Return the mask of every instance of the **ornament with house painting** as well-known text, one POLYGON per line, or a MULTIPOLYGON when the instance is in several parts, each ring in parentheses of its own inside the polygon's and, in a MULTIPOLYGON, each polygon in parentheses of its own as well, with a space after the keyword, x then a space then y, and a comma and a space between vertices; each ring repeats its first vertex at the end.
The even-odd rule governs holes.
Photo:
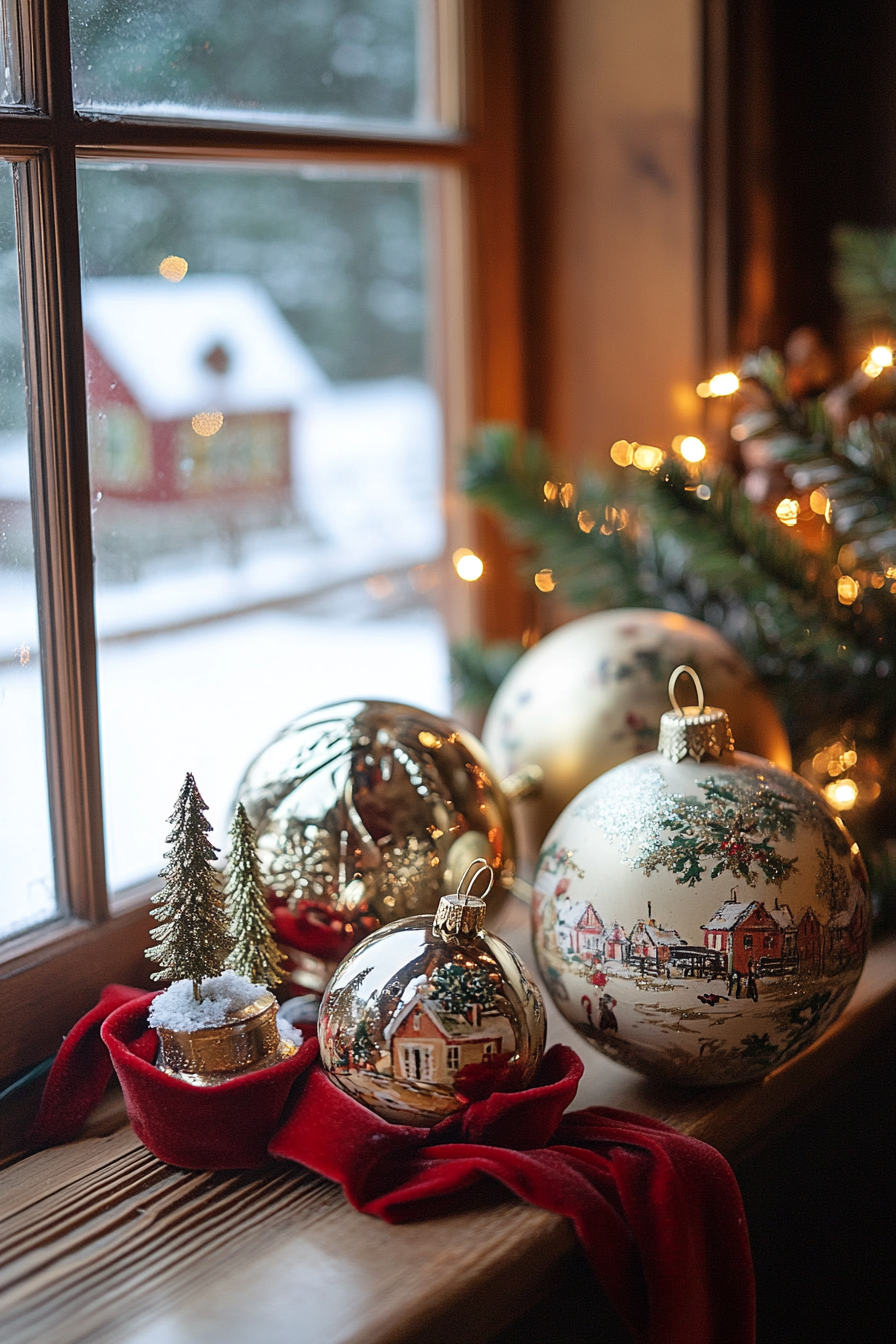
POLYGON ((533 898, 533 938, 539 964, 558 1007, 584 1037, 615 1059, 664 1080, 705 1085, 741 1081, 761 1074, 793 1057, 834 1021, 851 997, 866 954, 870 920, 867 878, 858 848, 822 795, 792 773, 726 747, 710 758, 673 760, 659 752, 623 764, 587 786, 556 821, 539 861, 533 898))
POLYGON ((521 962, 503 940, 481 929, 445 933, 439 917, 449 898, 444 898, 436 915, 406 919, 379 930, 354 949, 339 966, 324 996, 318 1023, 322 1062, 334 1083, 389 1121, 427 1127, 464 1106, 497 1090, 516 1090, 530 1084, 544 1047, 545 1013, 539 990, 521 962))

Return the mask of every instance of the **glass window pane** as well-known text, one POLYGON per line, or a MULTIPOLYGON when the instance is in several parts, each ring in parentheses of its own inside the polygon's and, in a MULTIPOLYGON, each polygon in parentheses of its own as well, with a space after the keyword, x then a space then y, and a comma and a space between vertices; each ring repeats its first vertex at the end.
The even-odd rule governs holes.
POLYGON ((0 865, 0 938, 52 917, 56 912, 48 804, 34 558, 22 361, 22 346, 14 220, 12 169, 8 163, 0 163, 0 865))
POLYGON ((241 0, 73 0, 70 6, 75 104, 84 109, 134 109, 164 115, 212 115, 241 120, 303 117, 420 123, 432 120, 431 98, 435 61, 431 50, 434 0, 266 0, 261 8, 241 0))
POLYGON ((356 174, 165 165, 82 165, 79 178, 97 583, 101 726, 110 889, 121 889, 158 872, 168 815, 186 769, 193 771, 210 805, 218 843, 237 784, 250 759, 292 716, 347 695, 394 698, 445 711, 449 702, 446 636, 435 608, 442 544, 440 407, 427 376, 428 287, 425 204, 431 185, 424 174, 356 174))
POLYGON ((11 106, 21 103, 22 97, 19 56, 19 9, 17 0, 0 0, 0 59, 0 107, 11 106))

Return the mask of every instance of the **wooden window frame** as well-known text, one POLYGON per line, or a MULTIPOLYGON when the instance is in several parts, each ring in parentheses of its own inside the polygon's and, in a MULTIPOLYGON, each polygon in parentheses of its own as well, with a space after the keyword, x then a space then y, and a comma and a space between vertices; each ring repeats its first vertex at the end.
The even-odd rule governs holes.
MULTIPOLYGON (((76 182, 77 160, 123 158, 208 162, 258 161, 451 168, 440 204, 441 264, 436 286, 441 302, 438 361, 443 369, 453 361, 458 375, 443 381, 448 444, 460 444, 474 419, 521 419, 522 401, 517 200, 517 17, 514 0, 437 0, 437 27, 460 53, 459 63, 439 59, 437 74, 448 111, 457 111, 457 128, 435 133, 411 127, 382 130, 267 127, 183 119, 78 114, 73 105, 67 0, 18 0, 23 106, 0 108, 0 155, 13 164, 18 239, 48 777, 59 917, 0 943, 0 1079, 56 1051, 63 1033, 95 1002, 103 983, 148 984, 147 944, 151 882, 131 891, 110 910, 106 889, 96 677, 96 635, 76 182), (459 65, 460 81, 452 81, 451 64, 459 65)), ((475 525, 449 479, 447 486, 448 550, 475 525)), ((471 594, 465 584, 451 622, 457 630, 476 628, 489 593, 471 594)))

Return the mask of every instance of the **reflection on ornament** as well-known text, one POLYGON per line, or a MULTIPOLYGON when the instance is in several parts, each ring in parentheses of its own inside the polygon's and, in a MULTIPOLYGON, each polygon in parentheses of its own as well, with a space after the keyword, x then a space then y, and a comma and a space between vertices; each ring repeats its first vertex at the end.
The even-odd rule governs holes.
POLYGON ((238 792, 256 832, 261 872, 275 899, 274 917, 279 938, 304 954, 296 979, 312 988, 306 957, 318 959, 317 984, 355 943, 385 923, 436 910, 440 897, 455 888, 460 873, 474 857, 486 859, 503 888, 511 886, 515 874, 512 829, 506 803, 481 745, 458 725, 407 705, 358 700, 321 708, 303 716, 283 730, 250 766, 238 792))
POLYGON ((676 613, 631 609, 593 614, 572 622, 551 633, 524 654, 499 688, 487 715, 482 737, 500 779, 531 763, 545 771, 541 795, 516 810, 521 844, 534 861, 541 841, 564 807, 596 776, 631 757, 653 749, 664 709, 668 708, 666 685, 673 668, 683 663, 700 665, 709 700, 731 707, 732 728, 742 748, 789 768, 791 759, 786 734, 771 703, 744 661, 714 628, 676 613))
POLYGON ((566 808, 549 835, 536 872, 532 910, 534 947, 548 987, 560 1010, 586 1039, 619 1061, 668 1081, 706 1085, 735 1082, 758 1076, 797 1054, 833 1022, 851 997, 865 957, 870 925, 867 879, 859 850, 822 794, 791 773, 726 746, 718 755, 705 753, 706 719, 719 723, 718 739, 729 742, 726 712, 706 706, 695 674, 700 705, 664 716, 659 751, 622 764, 595 780, 566 808))
POLYGON ((478 858, 464 872, 455 894, 441 898, 436 914, 404 920, 382 929, 355 948, 336 970, 321 1004, 318 1030, 322 1063, 332 1080, 357 1100, 390 1121, 426 1127, 494 1091, 514 1091, 531 1083, 545 1046, 545 1015, 541 995, 526 969, 504 941, 484 931, 485 899, 495 877, 492 865, 478 858), (472 897, 472 886, 483 873, 489 881, 482 897, 472 897))

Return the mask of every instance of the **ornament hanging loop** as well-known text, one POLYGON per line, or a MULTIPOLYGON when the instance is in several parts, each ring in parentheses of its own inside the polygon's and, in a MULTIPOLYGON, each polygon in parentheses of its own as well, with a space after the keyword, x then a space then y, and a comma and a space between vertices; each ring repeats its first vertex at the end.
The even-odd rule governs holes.
POLYGON ((485 858, 479 857, 469 864, 462 874, 455 893, 442 897, 433 920, 433 931, 444 938, 451 939, 461 934, 475 935, 483 931, 486 911, 485 898, 491 890, 494 880, 494 873, 491 865, 485 858), (489 874, 487 885, 480 896, 473 896, 471 892, 478 878, 485 873, 489 874))
POLYGON ((696 715, 703 715, 705 707, 705 697, 701 681, 696 671, 688 665, 682 664, 675 668, 670 677, 668 685, 668 694, 675 713, 680 717, 684 717, 686 713, 679 704, 675 694, 675 690, 678 679, 684 674, 688 675, 691 679, 697 694, 698 703, 696 709, 696 715))
POLYGON ((482 857, 476 857, 464 870, 457 887, 456 898, 465 905, 472 899, 484 901, 490 892, 494 882, 494 871, 486 859, 482 857), (487 884, 484 891, 474 899, 471 892, 478 878, 481 874, 487 874, 487 884))
POLYGON ((690 665, 681 664, 672 672, 668 685, 669 697, 674 710, 665 712, 661 717, 658 747, 659 754, 676 763, 688 757, 700 764, 706 755, 717 758, 735 749, 727 714, 724 710, 706 704, 701 679, 690 665), (699 701, 696 706, 681 707, 675 693, 678 678, 685 674, 691 677, 699 701))

